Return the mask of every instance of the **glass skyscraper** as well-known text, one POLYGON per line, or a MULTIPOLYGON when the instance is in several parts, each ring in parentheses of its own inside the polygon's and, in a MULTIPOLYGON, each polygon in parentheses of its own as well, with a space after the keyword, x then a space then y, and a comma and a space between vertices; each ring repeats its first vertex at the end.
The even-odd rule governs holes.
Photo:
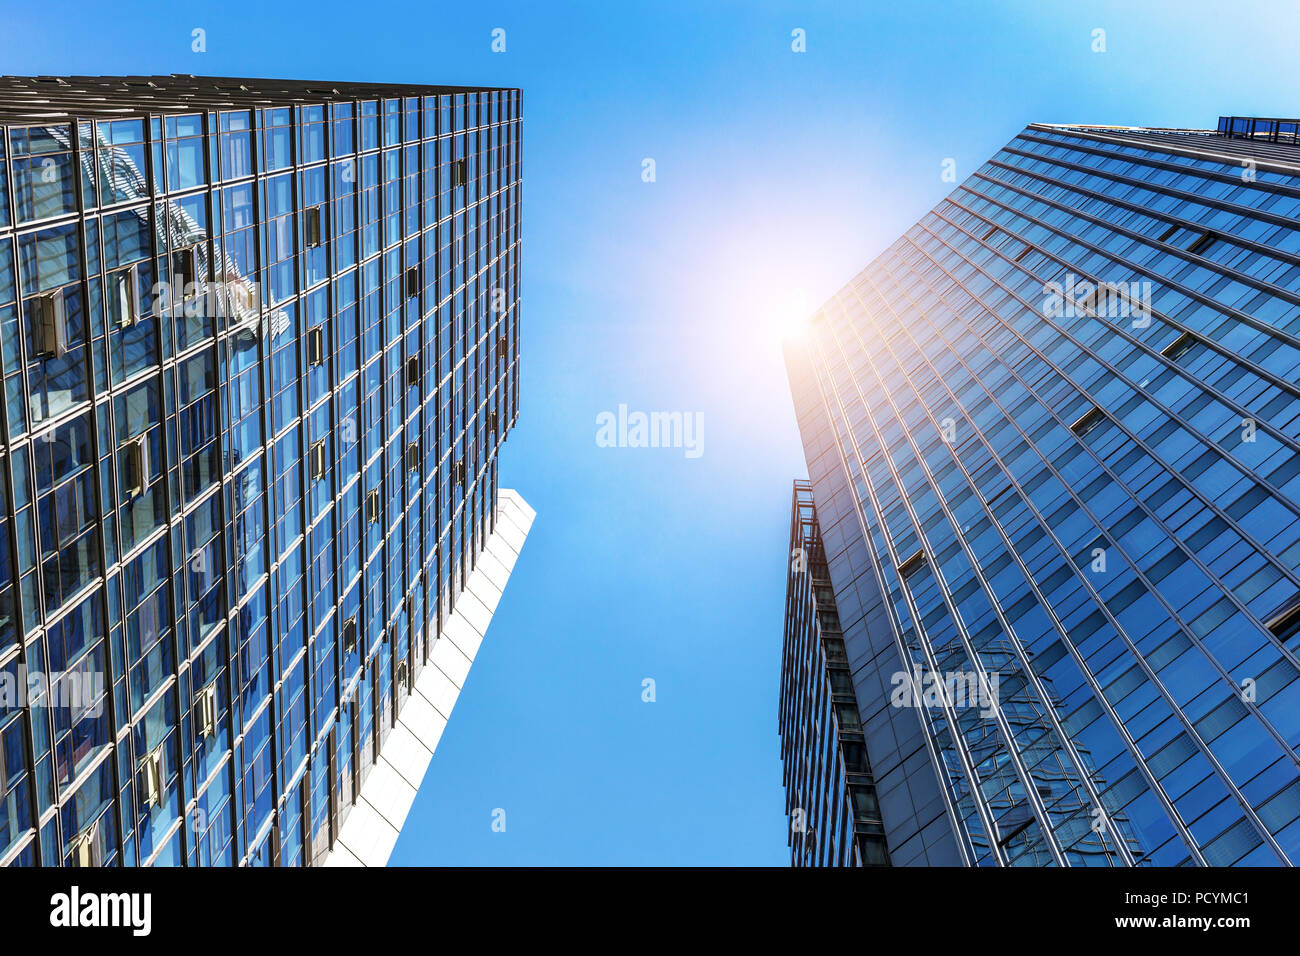
POLYGON ((888 859, 870 766, 867 762, 861 722, 810 484, 799 480, 793 492, 785 635, 783 643, 780 720, 788 811, 791 819, 790 842, 793 865, 888 865, 888 859))
POLYGON ((791 571, 781 708, 783 738, 817 742, 786 748, 792 835, 794 862, 862 863, 844 848, 878 821, 892 865, 1290 865, 1300 863, 1300 220, 1300 120, 1225 118, 1208 130, 1029 125, 822 307, 785 350, 826 576, 836 628, 821 628, 823 666, 806 663, 818 651, 792 644, 806 585, 791 571), (871 789, 875 814, 842 815, 853 782, 871 789), (806 826, 840 843, 804 848, 806 826), (789 700, 802 693, 813 701, 796 713, 789 700), (837 655, 851 680, 835 679, 837 655))
POLYGON ((533 518, 521 497, 498 487, 497 449, 518 416, 521 122, 519 90, 166 76, 0 78, 0 421, 0 865, 308 865, 385 862, 533 518))

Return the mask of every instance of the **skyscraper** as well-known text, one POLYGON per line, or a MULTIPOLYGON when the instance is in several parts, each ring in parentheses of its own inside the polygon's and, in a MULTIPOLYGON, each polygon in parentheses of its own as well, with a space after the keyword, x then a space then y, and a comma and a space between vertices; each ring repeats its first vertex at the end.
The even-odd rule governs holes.
POLYGON ((792 504, 791 543, 782 670, 780 721, 793 864, 798 865, 888 865, 888 858, 874 785, 866 757, 862 726, 809 482, 795 482, 792 504))
MULTIPOLYGON (((843 653, 851 680, 803 715, 786 714, 790 693, 826 693, 791 652, 792 621, 788 618, 782 692, 783 735, 840 742, 820 750, 834 780, 855 772, 843 755, 862 725, 858 780, 872 788, 889 860, 893 865, 1283 865, 1300 863, 1300 326, 1300 120, 1224 118, 1210 130, 1029 125, 819 310, 785 353, 837 627, 823 654, 843 653), (852 699, 858 712, 833 721, 852 699)), ((791 848, 796 862, 859 862, 821 847, 806 851, 803 829, 838 833, 821 800, 791 792, 791 848)), ((788 608, 799 608, 800 575, 792 568, 788 608)), ((787 779, 809 777, 790 762, 802 749, 787 747, 787 779)))
POLYGON ((521 124, 519 90, 169 76, 0 79, 0 358, 4 379, 0 456, 0 864, 382 865, 387 859, 534 516, 518 494, 498 488, 497 451, 518 416, 521 124))

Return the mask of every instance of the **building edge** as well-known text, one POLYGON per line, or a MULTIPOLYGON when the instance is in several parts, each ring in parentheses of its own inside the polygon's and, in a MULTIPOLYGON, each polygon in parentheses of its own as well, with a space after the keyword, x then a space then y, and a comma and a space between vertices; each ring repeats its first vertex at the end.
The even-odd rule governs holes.
MULTIPOLYGON (((516 490, 501 488, 498 494, 494 526, 433 647, 428 664, 415 681, 413 689, 398 711, 394 726, 340 829, 334 845, 319 866, 386 866, 469 672, 535 518, 535 512, 516 490)), ((427 623, 432 628, 437 626, 436 616, 427 623)))

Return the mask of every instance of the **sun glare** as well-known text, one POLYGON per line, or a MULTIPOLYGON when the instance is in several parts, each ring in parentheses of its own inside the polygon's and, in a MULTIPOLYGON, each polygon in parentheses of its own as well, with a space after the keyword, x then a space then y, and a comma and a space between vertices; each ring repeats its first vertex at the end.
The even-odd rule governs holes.
POLYGON ((766 308, 767 323, 776 336, 783 341, 804 336, 813 315, 817 308, 816 304, 804 290, 794 289, 782 295, 774 296, 766 308))

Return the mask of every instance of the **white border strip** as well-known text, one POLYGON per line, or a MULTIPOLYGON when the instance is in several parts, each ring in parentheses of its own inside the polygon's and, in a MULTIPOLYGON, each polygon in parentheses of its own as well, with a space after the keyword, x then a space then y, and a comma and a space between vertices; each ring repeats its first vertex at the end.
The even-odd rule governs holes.
POLYGON ((431 658, 415 682, 414 690, 403 704, 383 747, 341 829, 335 845, 319 866, 385 866, 408 814, 535 517, 535 511, 513 490, 499 489, 496 528, 489 536, 467 583, 434 646, 431 658))

